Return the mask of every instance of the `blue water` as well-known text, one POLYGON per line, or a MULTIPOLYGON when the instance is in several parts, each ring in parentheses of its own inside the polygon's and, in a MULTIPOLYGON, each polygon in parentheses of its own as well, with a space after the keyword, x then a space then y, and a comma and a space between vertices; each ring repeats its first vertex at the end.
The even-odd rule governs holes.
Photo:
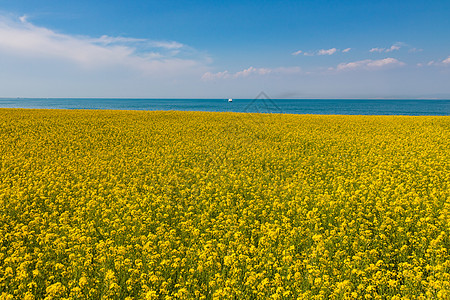
POLYGON ((225 99, 97 99, 54 98, 50 99, 34 98, 0 98, 0 108, 28 108, 51 109, 100 109, 123 110, 169 110, 192 111, 231 112, 250 112, 304 114, 330 114, 353 115, 437 115, 446 116, 450 115, 450 100, 347 100, 343 99, 335 100, 308 100, 278 99, 233 99, 232 103, 225 99))

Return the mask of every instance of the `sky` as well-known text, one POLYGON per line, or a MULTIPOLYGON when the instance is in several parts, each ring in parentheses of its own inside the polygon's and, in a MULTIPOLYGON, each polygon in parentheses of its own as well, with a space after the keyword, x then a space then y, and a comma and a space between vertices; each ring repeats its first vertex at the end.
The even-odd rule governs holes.
POLYGON ((132 1, 0 0, 0 97, 143 98, 253 98, 262 91, 274 98, 335 98, 450 99, 450 0, 420 1, 416 0, 328 1, 321 0, 273 1, 166 1, 138 0, 132 1))

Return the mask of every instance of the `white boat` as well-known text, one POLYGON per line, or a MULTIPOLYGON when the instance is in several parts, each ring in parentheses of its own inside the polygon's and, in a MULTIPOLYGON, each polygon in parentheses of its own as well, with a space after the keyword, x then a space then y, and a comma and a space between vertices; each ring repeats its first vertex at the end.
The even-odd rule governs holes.
POLYGON ((228 100, 228 102, 232 102, 233 101, 230 97, 228 100))

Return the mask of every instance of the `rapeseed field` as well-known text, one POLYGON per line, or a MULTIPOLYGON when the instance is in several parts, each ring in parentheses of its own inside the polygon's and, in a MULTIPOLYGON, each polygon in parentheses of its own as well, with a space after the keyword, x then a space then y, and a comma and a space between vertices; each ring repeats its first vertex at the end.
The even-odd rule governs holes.
POLYGON ((90 111, 0 109, 0 299, 450 299, 450 117, 350 116, 335 116, 180 112, 90 111))

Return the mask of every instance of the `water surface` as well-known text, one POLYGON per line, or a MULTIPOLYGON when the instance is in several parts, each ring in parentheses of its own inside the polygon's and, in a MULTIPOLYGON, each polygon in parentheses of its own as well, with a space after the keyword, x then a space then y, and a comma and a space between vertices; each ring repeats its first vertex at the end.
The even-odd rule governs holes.
POLYGON ((442 115, 446 116, 450 115, 450 100, 386 100, 324 99, 318 100, 306 99, 233 99, 232 103, 225 99, 118 99, 94 98, 90 99, 62 98, 0 98, 0 107, 7 108, 66 109, 98 109, 121 110, 165 110, 225 112, 250 112, 304 114, 330 114, 353 115, 442 115))

